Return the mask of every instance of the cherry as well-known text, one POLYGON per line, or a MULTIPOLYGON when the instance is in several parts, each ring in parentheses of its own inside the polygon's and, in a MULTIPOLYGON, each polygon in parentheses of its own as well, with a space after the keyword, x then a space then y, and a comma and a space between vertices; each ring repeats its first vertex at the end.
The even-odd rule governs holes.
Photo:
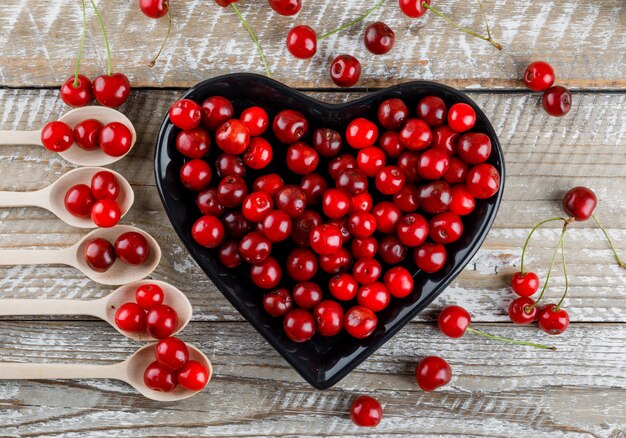
POLYGON ((140 265, 146 261, 150 253, 150 247, 145 237, 141 234, 137 232, 127 232, 120 235, 116 240, 114 246, 116 255, 125 263, 133 265, 140 265))
POLYGON ((433 214, 441 213, 447 210, 451 202, 452 196, 451 190, 449 185, 442 181, 434 181, 418 188, 418 199, 421 210, 422 209, 428 213, 433 214))
POLYGON ((422 390, 429 392, 446 385, 450 382, 452 375, 452 371, 446 360, 436 356, 429 356, 422 359, 417 365, 415 371, 415 375, 416 381, 422 390))
POLYGON ((180 179, 184 187, 189 190, 196 191, 204 190, 210 184, 212 176, 211 168, 207 162, 201 159, 196 158, 187 162, 181 167, 180 174, 180 179))
POLYGON ((261 232, 253 231, 244 236, 239 243, 239 253, 243 259, 245 261, 249 263, 258 263, 263 261, 268 258, 271 253, 271 243, 261 232))
POLYGON ((215 161, 216 170, 218 175, 223 178, 229 176, 237 176, 243 178, 246 174, 246 168, 243 160, 240 156, 224 153, 219 155, 215 161))
POLYGON ((169 392, 174 390, 177 385, 177 379, 174 372, 156 361, 150 363, 144 372, 143 379, 146 386, 153 390, 163 392, 169 392))
POLYGON ((373 332, 377 326, 378 320, 374 312, 367 308, 362 306, 354 306, 345 313, 344 320, 344 328, 353 338, 362 339, 369 337, 373 332))
POLYGON ((164 293, 161 287, 155 284, 145 284, 138 287, 135 292, 135 297, 136 301, 144 310, 148 310, 153 307, 162 304, 164 299, 164 293))
POLYGON ((166 15, 168 10, 168 0, 139 0, 139 5, 144 15, 150 18, 154 19, 158 19, 166 15))
POLYGON ((376 259, 372 258, 367 258, 363 259, 360 259, 355 262, 353 266, 352 274, 358 283, 363 284, 367 284, 375 282, 380 276, 382 271, 381 265, 376 259))
POLYGON ((322 198, 322 209, 325 215, 330 218, 341 218, 348 212, 350 204, 350 198, 346 193, 338 189, 328 189, 324 194, 322 198))
POLYGON ((438 319, 438 326, 441 332, 447 336, 453 338, 459 338, 463 336, 471 323, 471 316, 463 307, 457 306, 446 306, 441 312, 438 319))
POLYGON ((333 254, 327 255, 320 255, 319 260, 320 266, 323 271, 330 274, 335 274, 345 272, 349 270, 352 265, 353 259, 351 254, 345 247, 341 247, 338 251, 333 254))
POLYGON ((404 151, 404 147, 400 144, 399 137, 399 133, 392 131, 387 131, 380 136, 379 142, 380 148, 384 150, 387 155, 391 158, 396 158, 404 151))
POLYGON ((200 192, 196 198, 196 204, 198 208, 203 215, 207 215, 220 216, 224 213, 225 209, 223 205, 219 201, 217 192, 216 188, 210 188, 200 192))
POLYGON ((398 192, 394 195, 393 199, 393 203, 403 212, 412 212, 416 211, 419 206, 418 200, 419 192, 417 188, 413 185, 405 184, 405 186, 398 192))
POLYGON ((319 128, 314 132, 313 139, 313 145, 321 156, 329 158, 337 155, 341 149, 342 145, 342 138, 340 133, 330 128, 319 128))
POLYGON ((364 118, 357 118, 351 121, 346 130, 346 142, 352 147, 356 149, 360 149, 373 146, 378 137, 378 128, 374 123, 364 118))
POLYGON ((116 259, 115 251, 113 245, 105 239, 101 238, 97 238, 87 242, 84 249, 84 257, 87 264, 91 269, 97 272, 105 272, 113 265, 116 259))
MULTIPOLYGON (((311 279, 317 271, 318 267, 318 260, 316 254, 308 248, 294 248, 289 254, 286 260, 285 265, 286 270, 289 277, 298 282, 305 282, 311 279)), ((300 304, 297 299, 296 302, 301 307, 305 307, 300 304)), ((294 299, 295 297, 295 289, 294 291, 294 299)))
POLYGON ((127 77, 122 73, 113 73, 115 74, 110 74, 98 76, 93 80, 92 87, 93 94, 95 98, 101 105, 113 108, 119 107, 121 105, 127 100, 130 94, 130 83, 127 77))
POLYGON ((192 391, 199 391, 207 385, 210 378, 209 371, 205 368, 203 364, 197 361, 190 360, 177 372, 177 382, 182 387, 192 391))
POLYGON ((429 225, 424 217, 418 214, 408 214, 403 217, 398 225, 396 232, 399 239, 403 244, 409 247, 415 247, 420 245, 425 241, 429 234, 429 225))
POLYGON ((288 214, 280 210, 274 210, 266 215, 262 222, 262 232, 268 239, 272 243, 286 240, 289 236, 292 230, 292 221, 288 214))
POLYGON ((353 214, 363 212, 370 212, 373 207, 373 199, 370 193, 364 192, 350 197, 350 206, 347 214, 353 214))
POLYGON ((295 57, 301 59, 307 59, 313 57, 317 50, 317 35, 314 29, 305 25, 300 25, 291 29, 288 34, 286 44, 288 51, 295 57))
POLYGON ((341 273, 334 276, 330 279, 328 287, 332 296, 337 299, 343 301, 347 301, 355 298, 358 290, 358 284, 352 275, 345 273, 341 273))
POLYGON ((347 219, 349 219, 345 216, 338 219, 330 219, 327 224, 337 225, 335 226, 339 227, 342 239, 342 243, 346 243, 350 241, 353 237, 349 231, 347 225, 347 219))
POLYGON ((430 180, 436 180, 442 178, 449 166, 450 159, 447 153, 440 149, 429 149, 420 155, 417 167, 417 171, 422 178, 430 180))
POLYGON ((315 333, 315 320, 312 314, 306 310, 300 309, 293 309, 286 314, 284 320, 284 331, 288 338, 295 342, 300 343, 305 342, 312 338, 315 333))
POLYGON ((65 123, 58 121, 54 121, 46 124, 41 131, 41 142, 46 149, 57 153, 65 151, 71 147, 73 143, 73 133, 71 128, 65 123))
POLYGON ((118 196, 120 191, 120 187, 116 177, 112 172, 106 171, 99 171, 92 176, 90 190, 95 199, 110 199, 115 200, 118 196))
POLYGON ((535 301, 528 297, 520 297, 512 301, 508 309, 508 313, 511 321, 517 324, 527 325, 535 321, 537 314, 537 308, 535 305, 535 301))
POLYGON ((331 224, 316 225, 311 231, 309 237, 309 243, 311 247, 317 254, 324 255, 328 255, 336 253, 341 246, 343 240, 340 228, 337 225, 331 224))
POLYGON ((375 398, 368 396, 360 396, 353 401, 350 408, 350 417, 354 424, 361 427, 376 427, 380 422, 383 414, 381 405, 375 398))
POLYGON ((367 237, 365 238, 356 238, 352 241, 350 249, 355 258, 371 258, 375 256, 378 249, 378 240, 374 237, 367 237))
POLYGON ((451 194, 452 198, 449 206, 449 210, 454 213, 460 216, 468 215, 470 213, 474 210, 476 204, 473 195, 462 185, 456 185, 451 188, 451 194))
POLYGON ((288 214, 291 218, 295 218, 301 215, 304 211, 306 207, 306 196, 303 190, 297 186, 293 185, 287 185, 278 190, 275 196, 276 207, 288 214))
POLYGON ((218 147, 227 153, 236 155, 244 152, 248 148, 250 141, 250 135, 249 130, 245 124, 239 120, 235 119, 232 119, 222 124, 217 130, 215 138, 218 147))
POLYGON ((320 175, 316 173, 312 173, 303 177, 301 181, 300 186, 306 197, 307 205, 316 205, 321 203, 323 195, 328 189, 328 184, 325 178, 320 175))
POLYGON ((91 210, 91 218, 96 226, 104 228, 109 228, 118 224, 121 218, 121 211, 117 203, 111 199, 101 199, 94 203, 91 210))
POLYGON ((268 0, 270 7, 279 14, 286 16, 291 16, 297 14, 301 10, 302 6, 302 0, 268 0))
POLYGON ((430 4, 430 0, 399 0, 399 4, 400 8, 405 15, 411 18, 418 18, 425 14, 428 10, 423 5, 423 3, 430 4))
POLYGON ((431 142, 431 147, 443 150, 447 152, 451 156, 455 155, 457 151, 457 146, 460 134, 452 129, 448 125, 444 125, 438 127, 433 130, 433 138, 431 142))
POLYGON ((386 234, 394 233, 396 228, 400 221, 402 214, 399 208, 393 203, 386 201, 381 201, 373 207, 372 212, 376 220, 377 226, 377 231, 386 234))
POLYGON ((579 221, 586 221, 592 216, 597 206, 597 198, 594 192, 586 187, 579 186, 573 188, 568 191, 563 199, 563 208, 567 214, 579 221))
POLYGON ((416 151, 426 149, 431 143, 433 136, 429 126, 425 121, 418 119, 409 119, 399 133, 399 140, 401 145, 407 149, 416 151))
POLYGON ((250 269, 250 276, 254 284, 261 289, 272 289, 276 287, 282 278, 282 270, 279 264, 272 256, 268 257, 262 262, 252 265, 250 269))
POLYGON ((426 96, 419 101, 417 107, 417 113, 418 117, 426 122, 430 127, 437 127, 445 123, 447 116, 447 109, 445 103, 441 98, 434 96, 426 96))
POLYGON ((92 207, 95 202, 95 199, 89 186, 82 184, 77 184, 79 185, 72 186, 66 193, 64 200, 64 204, 67 211, 73 215, 79 217, 87 217, 90 215, 92 207))
POLYGON ((332 62, 330 70, 330 75, 333 82, 340 87, 350 87, 356 84, 360 78, 361 70, 361 65, 357 58, 350 55, 339 55, 332 62))
POLYGON ((235 2, 240 1, 238 0, 215 0, 216 4, 224 8, 235 2))
POLYGON ((293 242, 300 246, 309 246, 309 239, 311 230, 316 226, 321 225, 323 222, 320 214, 312 210, 305 210, 293 223, 292 231, 290 237, 293 242))
POLYGON ((323 336, 327 337, 334 336, 340 333, 343 327, 343 321, 344 313, 342 307, 336 301, 330 300, 325 300, 321 302, 314 308, 313 313, 316 323, 316 332, 323 336))
POLYGON ((320 287, 316 284, 312 282, 305 281, 295 285, 292 291, 292 298, 299 307, 305 309, 312 309, 320 303, 322 299, 322 292, 320 287))
POLYGON ((116 157, 120 157, 126 154, 132 146, 133 140, 133 136, 129 128, 124 124, 117 122, 111 122, 103 127, 99 135, 99 144, 104 153, 110 156, 116 157))
POLYGON ((386 272, 384 276, 384 283, 391 295, 397 298, 403 298, 409 295, 413 291, 414 281, 411 274, 406 268, 399 266, 395 266, 386 272))
POLYGON ((383 283, 377 281, 375 282, 369 283, 360 287, 357 293, 357 300, 358 304, 375 312, 378 312, 386 308, 390 302, 391 296, 389 291, 383 283))
POLYGON ((378 172, 386 165, 386 156, 385 151, 377 147, 367 147, 358 151, 356 160, 358 169, 360 169, 367 177, 375 177, 378 172))
POLYGON ((476 114, 473 108, 469 105, 465 103, 456 103, 450 107, 447 118, 449 126, 455 131, 460 133, 468 130, 474 127, 476 120, 476 114))
POLYGON ((511 286, 514 292, 518 295, 522 297, 529 297, 536 293, 539 287, 540 282, 538 277, 535 273, 531 272, 522 273, 517 271, 512 277, 511 282, 511 286))
POLYGON ((202 125, 207 129, 214 131, 225 122, 233 118, 234 114, 234 108, 231 101, 221 96, 212 96, 203 101, 201 106, 202 114, 202 125))
POLYGON ((469 170, 469 166, 462 161, 456 157, 451 157, 448 169, 443 176, 443 180, 448 183, 451 184, 465 183, 469 170))
POLYGON ((96 119, 87 119, 76 124, 73 130, 73 139, 76 144, 83 149, 90 151, 98 149, 100 147, 99 142, 99 135, 104 125, 96 119))
POLYGON ((386 166, 376 174, 375 184, 378 191, 386 195, 393 195, 402 189, 406 181, 406 177, 403 171, 398 166, 386 166))
POLYGON ((406 181, 409 183, 415 183, 419 182, 422 178, 418 171, 420 157, 419 153, 412 151, 405 151, 399 156, 397 161, 397 165, 404 173, 406 177, 406 181))
POLYGON ((480 133, 467 133, 460 138, 458 144, 458 152, 459 158, 468 164, 479 164, 485 162, 490 156, 492 149, 491 140, 486 134, 480 133))
POLYGON ((274 202, 271 196, 265 192, 257 191, 258 192, 253 192, 246 196, 242 204, 242 213, 246 219, 252 222, 261 222, 265 217, 273 208, 274 202))
POLYGON ((62 85, 60 91, 60 98, 68 105, 74 107, 81 107, 86 105, 92 100, 92 84, 89 78, 80 74, 78 75, 69 77, 62 85))
POLYGON ((247 126, 252 137, 256 137, 262 135, 267 129, 269 125, 269 119, 266 111, 262 108, 258 106, 254 106, 248 108, 243 111, 240 116, 240 120, 247 126))
POLYGON ((463 224, 460 218, 456 213, 450 212, 445 212, 432 217, 428 223, 430 238, 437 243, 448 244, 457 241, 461 236, 463 232, 463 224))
POLYGON ((548 334, 553 335, 563 334, 569 326, 570 320, 568 312, 554 304, 548 304, 539 309, 538 314, 538 324, 541 329, 548 334))
POLYGON ((239 253, 239 245, 237 241, 233 240, 228 240, 221 245, 218 250, 218 257, 221 263, 225 266, 229 268, 233 268, 237 267, 242 264, 242 259, 239 253))
POLYGON ((351 196, 356 196, 360 194, 366 193, 368 186, 368 179, 364 172, 359 169, 354 169, 346 169, 340 172, 335 179, 335 184, 337 188, 351 196))
POLYGON ((217 192, 219 202, 225 207, 230 208, 241 205, 248 191, 244 180, 238 176, 228 176, 223 178, 218 185, 217 192))
POLYGON ((267 174, 259 177, 254 181, 253 186, 253 190, 258 191, 263 191, 273 196, 284 186, 284 182, 282 178, 277 174, 267 174))
POLYGON ((319 156, 316 150, 312 147, 303 142, 298 142, 293 144, 287 149, 286 156, 286 163, 289 170, 294 173, 300 175, 305 175, 314 172, 319 163, 319 156))
POLYGON ((537 61, 528 65, 525 70, 523 77, 523 82, 527 88, 533 91, 542 91, 546 90, 552 86, 555 80, 555 74, 553 68, 547 62, 537 61))
POLYGON ((234 239, 241 239, 244 235, 250 231, 250 225, 243 215, 240 211, 227 211, 221 218, 224 229, 227 236, 234 239))
POLYGON ((349 218, 348 223, 348 229, 352 235, 358 237, 363 238, 371 236, 376 230, 376 220, 374 216, 370 213, 362 212, 364 213, 360 213, 354 214, 349 218))
POLYGON ((341 172, 347 169, 356 168, 357 166, 356 159, 351 155, 347 154, 343 154, 336 157, 328 163, 328 172, 331 178, 335 179, 341 172))
POLYGON ((184 130, 189 130, 198 127, 201 122, 202 114, 201 107, 195 101, 188 99, 182 99, 175 102, 169 109, 169 117, 171 122, 177 127, 184 130))
POLYGON ((470 169, 467 176, 466 183, 467 190, 476 198, 481 199, 486 199, 496 194, 500 186, 500 176, 496 168, 490 164, 482 163, 470 169))
POLYGON ((121 305, 117 310, 115 314, 115 322, 117 327, 124 331, 135 333, 144 331, 146 328, 146 316, 144 311, 138 304, 129 302, 121 305))
POLYGON ((272 127, 274 134, 279 141, 286 144, 292 144, 297 142, 308 132, 309 126, 308 122, 304 115, 298 111, 292 110, 283 110, 276 115, 273 121, 272 127))
POLYGON ((157 362, 171 370, 177 370, 183 367, 189 361, 189 351, 185 343, 180 339, 173 337, 169 337, 160 340, 155 347, 155 355, 157 362))
POLYGON ((284 288, 281 288, 265 294, 263 301, 263 307, 268 314, 273 317, 279 317, 284 316, 287 312, 291 310, 293 306, 293 302, 288 290, 284 288))
POLYGON ((172 335, 176 330, 178 326, 178 316, 175 310, 171 307, 167 305, 162 304, 154 307, 147 311, 146 318, 147 330, 150 336, 159 339, 163 339, 172 335))
POLYGON ((364 36, 364 43, 366 47, 371 53, 380 55, 388 53, 393 47, 395 40, 395 35, 392 29, 383 22, 373 22, 366 28, 364 36))
POLYGON ((413 251, 413 260, 419 269, 427 273, 434 273, 439 271, 445 266, 447 258, 447 253, 445 248, 442 244, 425 242, 413 251))

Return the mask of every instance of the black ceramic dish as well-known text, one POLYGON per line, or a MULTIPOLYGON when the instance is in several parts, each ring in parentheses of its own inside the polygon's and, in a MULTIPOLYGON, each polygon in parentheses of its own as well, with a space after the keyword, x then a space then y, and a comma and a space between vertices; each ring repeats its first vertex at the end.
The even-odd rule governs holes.
MULTIPOLYGON (((316 388, 325 389, 335 384, 382 345, 435 299, 463 269, 484 241, 496 216, 504 188, 504 168, 503 153, 496 135, 487 118, 474 102, 461 92, 440 84, 422 81, 396 85, 345 104, 335 105, 320 102, 278 82, 256 74, 233 74, 204 81, 190 89, 183 97, 200 102, 213 95, 221 95, 233 101, 237 115, 246 107, 257 105, 267 110, 271 121, 277 112, 284 109, 294 109, 302 112, 310 121, 310 130, 304 140, 310 143, 311 133, 318 127, 330 127, 344 133, 348 123, 356 117, 366 117, 374 121, 379 103, 388 98, 396 97, 404 100, 413 114, 418 100, 427 95, 440 96, 448 106, 458 102, 465 102, 475 109, 478 118, 474 130, 489 134, 494 149, 488 162, 499 170, 502 181, 499 193, 487 200, 478 200, 476 210, 464 218, 465 232, 460 240, 448 246, 448 261, 446 267, 436 274, 425 274, 409 263, 405 265, 414 273, 415 291, 406 299, 393 299, 388 307, 378 314, 379 324, 370 338, 362 340, 352 338, 344 332, 334 338, 325 338, 318 335, 301 345, 288 339, 282 330, 282 318, 275 319, 266 314, 262 307, 263 291, 254 286, 248 277, 248 269, 231 270, 221 266, 215 253, 200 246, 191 237, 190 227, 200 215, 195 205, 195 196, 184 189, 179 181, 179 171, 184 159, 175 149, 175 139, 179 129, 173 126, 166 115, 158 135, 155 157, 156 182, 166 212, 179 237, 198 264, 232 304, 300 374, 307 381, 316 388)), ((282 145, 272 136, 270 127, 265 136, 274 147, 274 159, 271 165, 261 172, 249 172, 246 179, 250 182, 262 173, 276 172, 285 175, 282 145)), ((206 160, 213 166, 219 151, 215 144, 206 160)), ((318 274, 317 284, 327 284, 326 274, 318 274)), ((324 175, 326 161, 321 161, 318 171, 324 175)), ((275 248, 275 253, 286 253, 275 248)), ((293 179, 292 183, 298 184, 299 180, 293 179)))

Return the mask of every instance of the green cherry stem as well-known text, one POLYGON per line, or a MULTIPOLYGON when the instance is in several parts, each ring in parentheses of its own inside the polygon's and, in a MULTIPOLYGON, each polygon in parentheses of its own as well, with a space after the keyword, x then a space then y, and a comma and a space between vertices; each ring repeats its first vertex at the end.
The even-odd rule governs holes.
POLYGON ((626 263, 621 260, 617 251, 615 247, 610 238, 609 234, 599 221, 595 214, 592 214, 592 217, 605 236, 614 254, 616 260, 620 267, 626 269, 626 263))
POLYGON ((237 15, 238 15, 244 26, 248 32, 254 43, 260 56, 268 77, 271 78, 271 74, 268 65, 262 48, 255 33, 249 25, 247 21, 240 12, 236 5, 232 2, 230 5, 237 15))
POLYGON ((430 10, 438 16, 446 21, 452 25, 456 28, 472 36, 476 37, 480 39, 489 42, 493 46, 499 50, 502 50, 502 46, 498 43, 492 39, 490 35, 486 37, 468 28, 461 26, 453 21, 438 10, 434 7, 427 3, 428 2, 423 1, 421 6, 426 9, 430 10))
POLYGON ((525 274, 524 265, 526 251, 529 243, 535 231, 543 225, 550 222, 556 221, 560 221, 567 222, 567 219, 560 217, 555 217, 540 222, 536 225, 534 227, 529 234, 523 246, 522 254, 521 257, 521 261, 520 272, 523 276, 525 274))
POLYGON ((83 53, 85 37, 86 37, 86 13, 85 4, 84 0, 81 0, 81 4, 83 20, 83 27, 79 49, 76 62, 75 75, 73 85, 75 88, 79 86, 79 82, 78 77, 79 76, 80 64, 83 53))
POLYGON ((488 41, 492 40, 492 36, 490 30, 490 29, 486 15, 486 14, 481 1, 477 0, 485 25, 487 33, 488 41))
POLYGON ((112 66, 111 53, 107 33, 100 13, 94 1, 95 0, 89 0, 92 6, 96 15, 104 37, 107 54, 107 72, 109 76, 112 75, 112 66))
POLYGON ((172 20, 169 0, 165 0, 165 6, 167 9, 168 28, 164 39, 158 51, 152 60, 147 64, 150 68, 154 66, 156 62, 163 50, 169 38, 171 31, 172 24, 172 20))
POLYGON ((359 17, 343 25, 324 34, 317 38, 318 42, 319 41, 323 40, 330 36, 350 27, 358 23, 363 20, 369 16, 378 9, 384 4, 386 0, 380 0, 377 4, 370 9, 366 11, 366 13, 359 17))
POLYGON ((565 241, 563 238, 561 241, 561 250, 563 270, 565 279, 565 289, 563 294, 554 311, 558 311, 564 300, 568 292, 569 288, 568 274, 567 271, 565 253, 565 241))
POLYGON ((475 329, 471 327, 467 327, 466 331, 495 340, 502 341, 514 344, 528 346, 536 348, 545 349, 554 351, 558 349, 553 346, 549 346, 541 344, 512 339, 510 338, 502 337, 490 334, 481 330, 475 329))

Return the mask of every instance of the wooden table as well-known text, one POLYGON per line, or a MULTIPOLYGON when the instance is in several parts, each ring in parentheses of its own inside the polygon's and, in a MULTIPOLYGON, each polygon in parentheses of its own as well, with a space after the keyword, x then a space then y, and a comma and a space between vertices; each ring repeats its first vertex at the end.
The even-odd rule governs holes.
MULTIPOLYGON (((522 243, 534 222, 560 213, 560 199, 566 190, 581 183, 594 189, 600 198, 599 212, 621 252, 626 254, 626 8, 623 0, 522 2, 513 0, 487 0, 485 4, 495 37, 505 47, 501 53, 482 41, 463 35, 432 15, 415 21, 402 16, 395 1, 390 1, 371 17, 385 21, 396 31, 396 47, 389 55, 377 57, 367 54, 361 44, 362 24, 320 43, 318 55, 310 61, 294 60, 284 48, 285 33, 295 23, 306 23, 323 32, 360 14, 374 2, 308 1, 297 19, 275 15, 264 2, 243 1, 240 8, 262 40, 274 77, 328 102, 345 102, 373 89, 412 79, 430 79, 464 89, 489 115, 505 149, 508 171, 505 198, 488 240, 464 272, 435 303, 333 389, 319 392, 308 386, 229 304, 187 255, 166 219, 155 188, 151 159, 157 129, 168 107, 188 87, 205 78, 238 71, 262 72, 259 57, 234 13, 203 0, 173 1, 174 30, 163 57, 152 70, 145 66, 166 30, 165 22, 145 19, 134 1, 99 0, 110 35, 114 68, 129 75, 135 91, 122 109, 136 125, 140 140, 130 156, 111 167, 128 177, 136 192, 136 204, 123 223, 140 226, 159 240, 164 258, 152 277, 173 283, 186 293, 194 306, 194 319, 182 336, 203 349, 213 361, 216 374, 209 388, 194 398, 175 404, 159 404, 139 396, 126 384, 113 381, 7 381, 0 383, 0 436, 163 436, 168 435, 243 436, 382 436, 625 437, 626 429, 626 272, 618 268, 599 230, 590 223, 576 224, 568 235, 571 292, 565 304, 573 321, 566 334, 552 338, 533 327, 516 327, 509 322, 505 310, 513 296, 507 282, 519 266, 522 243), (442 306, 454 303, 470 309, 477 327, 495 334, 555 344, 557 353, 518 348, 469 335, 459 340, 444 338, 432 323, 442 306), (574 107, 565 118, 551 118, 541 109, 540 94, 527 92, 519 80, 526 64, 542 58, 554 65, 558 83, 574 91, 574 107), (412 371, 418 359, 432 353, 449 359, 455 376, 448 387, 426 394, 415 385, 412 371), (343 51, 357 55, 365 68, 358 89, 335 90, 326 73, 331 59, 343 51), (358 394, 374 394, 384 406, 384 419, 378 428, 366 430, 355 428, 346 415, 351 398, 358 394)), ((81 20, 78 1, 4 0, 0 22, 0 129, 36 129, 68 110, 58 97, 58 85, 72 73, 81 20)), ((4 318, 0 319, 0 354, 3 361, 111 363, 122 359, 139 347, 102 322, 86 318, 4 318)), ((71 267, 0 267, 0 298, 97 298, 112 290, 89 281, 71 267)), ((0 248, 58 248, 74 243, 84 232, 64 225, 48 212, 32 208, 0 209, 0 248)), ((73 167, 39 147, 11 146, 0 149, 0 190, 33 190, 45 186, 73 167)), ((106 55, 97 23, 90 11, 82 71, 92 77, 104 72, 106 55)), ((543 276, 560 230, 546 227, 534 241, 528 263, 543 276)), ((439 8, 464 25, 483 29, 476 3, 457 0, 441 3, 439 8)), ((558 300, 565 280, 558 268, 548 296, 558 300)))

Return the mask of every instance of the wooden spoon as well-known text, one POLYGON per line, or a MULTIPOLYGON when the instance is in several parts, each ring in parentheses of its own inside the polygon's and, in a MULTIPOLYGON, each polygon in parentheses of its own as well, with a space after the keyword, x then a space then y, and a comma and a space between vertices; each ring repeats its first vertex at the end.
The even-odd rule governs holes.
MULTIPOLYGON (((152 400, 167 402, 177 401, 190 397, 198 392, 189 390, 179 386, 171 392, 161 392, 150 389, 144 384, 143 375, 146 367, 155 360, 154 351, 156 343, 152 343, 141 348, 123 362, 110 365, 65 364, 47 363, 34 364, 30 363, 0 363, 0 379, 7 380, 43 380, 70 379, 97 379, 106 378, 124 381, 135 388, 139 393, 152 400)), ((190 359, 202 363, 209 372, 209 381, 213 374, 212 366, 208 358, 198 349, 191 345, 187 344, 189 351, 190 359)))
MULTIPOLYGON (((82 121, 89 119, 96 119, 105 125, 112 122, 119 122, 127 126, 130 130, 132 134, 132 141, 130 151, 135 144, 137 135, 134 127, 128 118, 120 112, 111 108, 99 106, 87 106, 79 108, 72 109, 58 119, 65 123, 73 129, 75 125, 82 121)), ((83 149, 76 145, 74 145, 67 150, 58 154, 69 162, 82 166, 103 166, 111 164, 119 160, 125 156, 114 157, 106 154, 100 149, 89 151, 83 149)), ((22 131, 0 130, 0 145, 36 145, 43 146, 41 142, 41 130, 31 131, 22 131)))
POLYGON ((164 293, 164 303, 174 309, 178 316, 178 325, 174 333, 175 334, 183 330, 191 320, 192 314, 192 307, 188 299, 179 289, 162 281, 146 279, 121 286, 108 295, 99 299, 93 300, 5 299, 0 299, 0 316, 31 315, 87 315, 96 317, 106 321, 120 333, 132 339, 139 341, 149 341, 154 340, 147 332, 135 333, 122 330, 115 324, 115 313, 122 304, 136 301, 135 292, 140 286, 151 284, 161 287, 164 293))
POLYGON ((161 258, 161 251, 157 242, 147 233, 132 226, 119 225, 111 228, 98 228, 85 235, 80 241, 70 247, 54 250, 0 250, 0 266, 17 265, 57 264, 73 266, 78 269, 95 282, 108 285, 121 285, 142 279, 154 271, 161 258), (142 234, 148 242, 150 250, 147 260, 142 265, 129 265, 118 259, 106 272, 97 272, 91 269, 87 264, 84 257, 84 250, 88 241, 97 238, 103 238, 114 244, 115 240, 122 234, 131 231, 142 234))
POLYGON ((83 228, 92 228, 97 227, 90 217, 77 217, 68 212, 64 204, 64 199, 69 188, 77 184, 85 184, 89 186, 93 175, 101 171, 107 171, 114 174, 120 186, 120 192, 116 200, 119 206, 123 216, 129 211, 134 201, 134 193, 128 181, 121 175, 111 170, 99 167, 86 167, 73 170, 61 176, 57 181, 42 189, 30 192, 20 192, 0 191, 0 207, 11 207, 36 206, 49 210, 66 223, 72 226, 83 228))

